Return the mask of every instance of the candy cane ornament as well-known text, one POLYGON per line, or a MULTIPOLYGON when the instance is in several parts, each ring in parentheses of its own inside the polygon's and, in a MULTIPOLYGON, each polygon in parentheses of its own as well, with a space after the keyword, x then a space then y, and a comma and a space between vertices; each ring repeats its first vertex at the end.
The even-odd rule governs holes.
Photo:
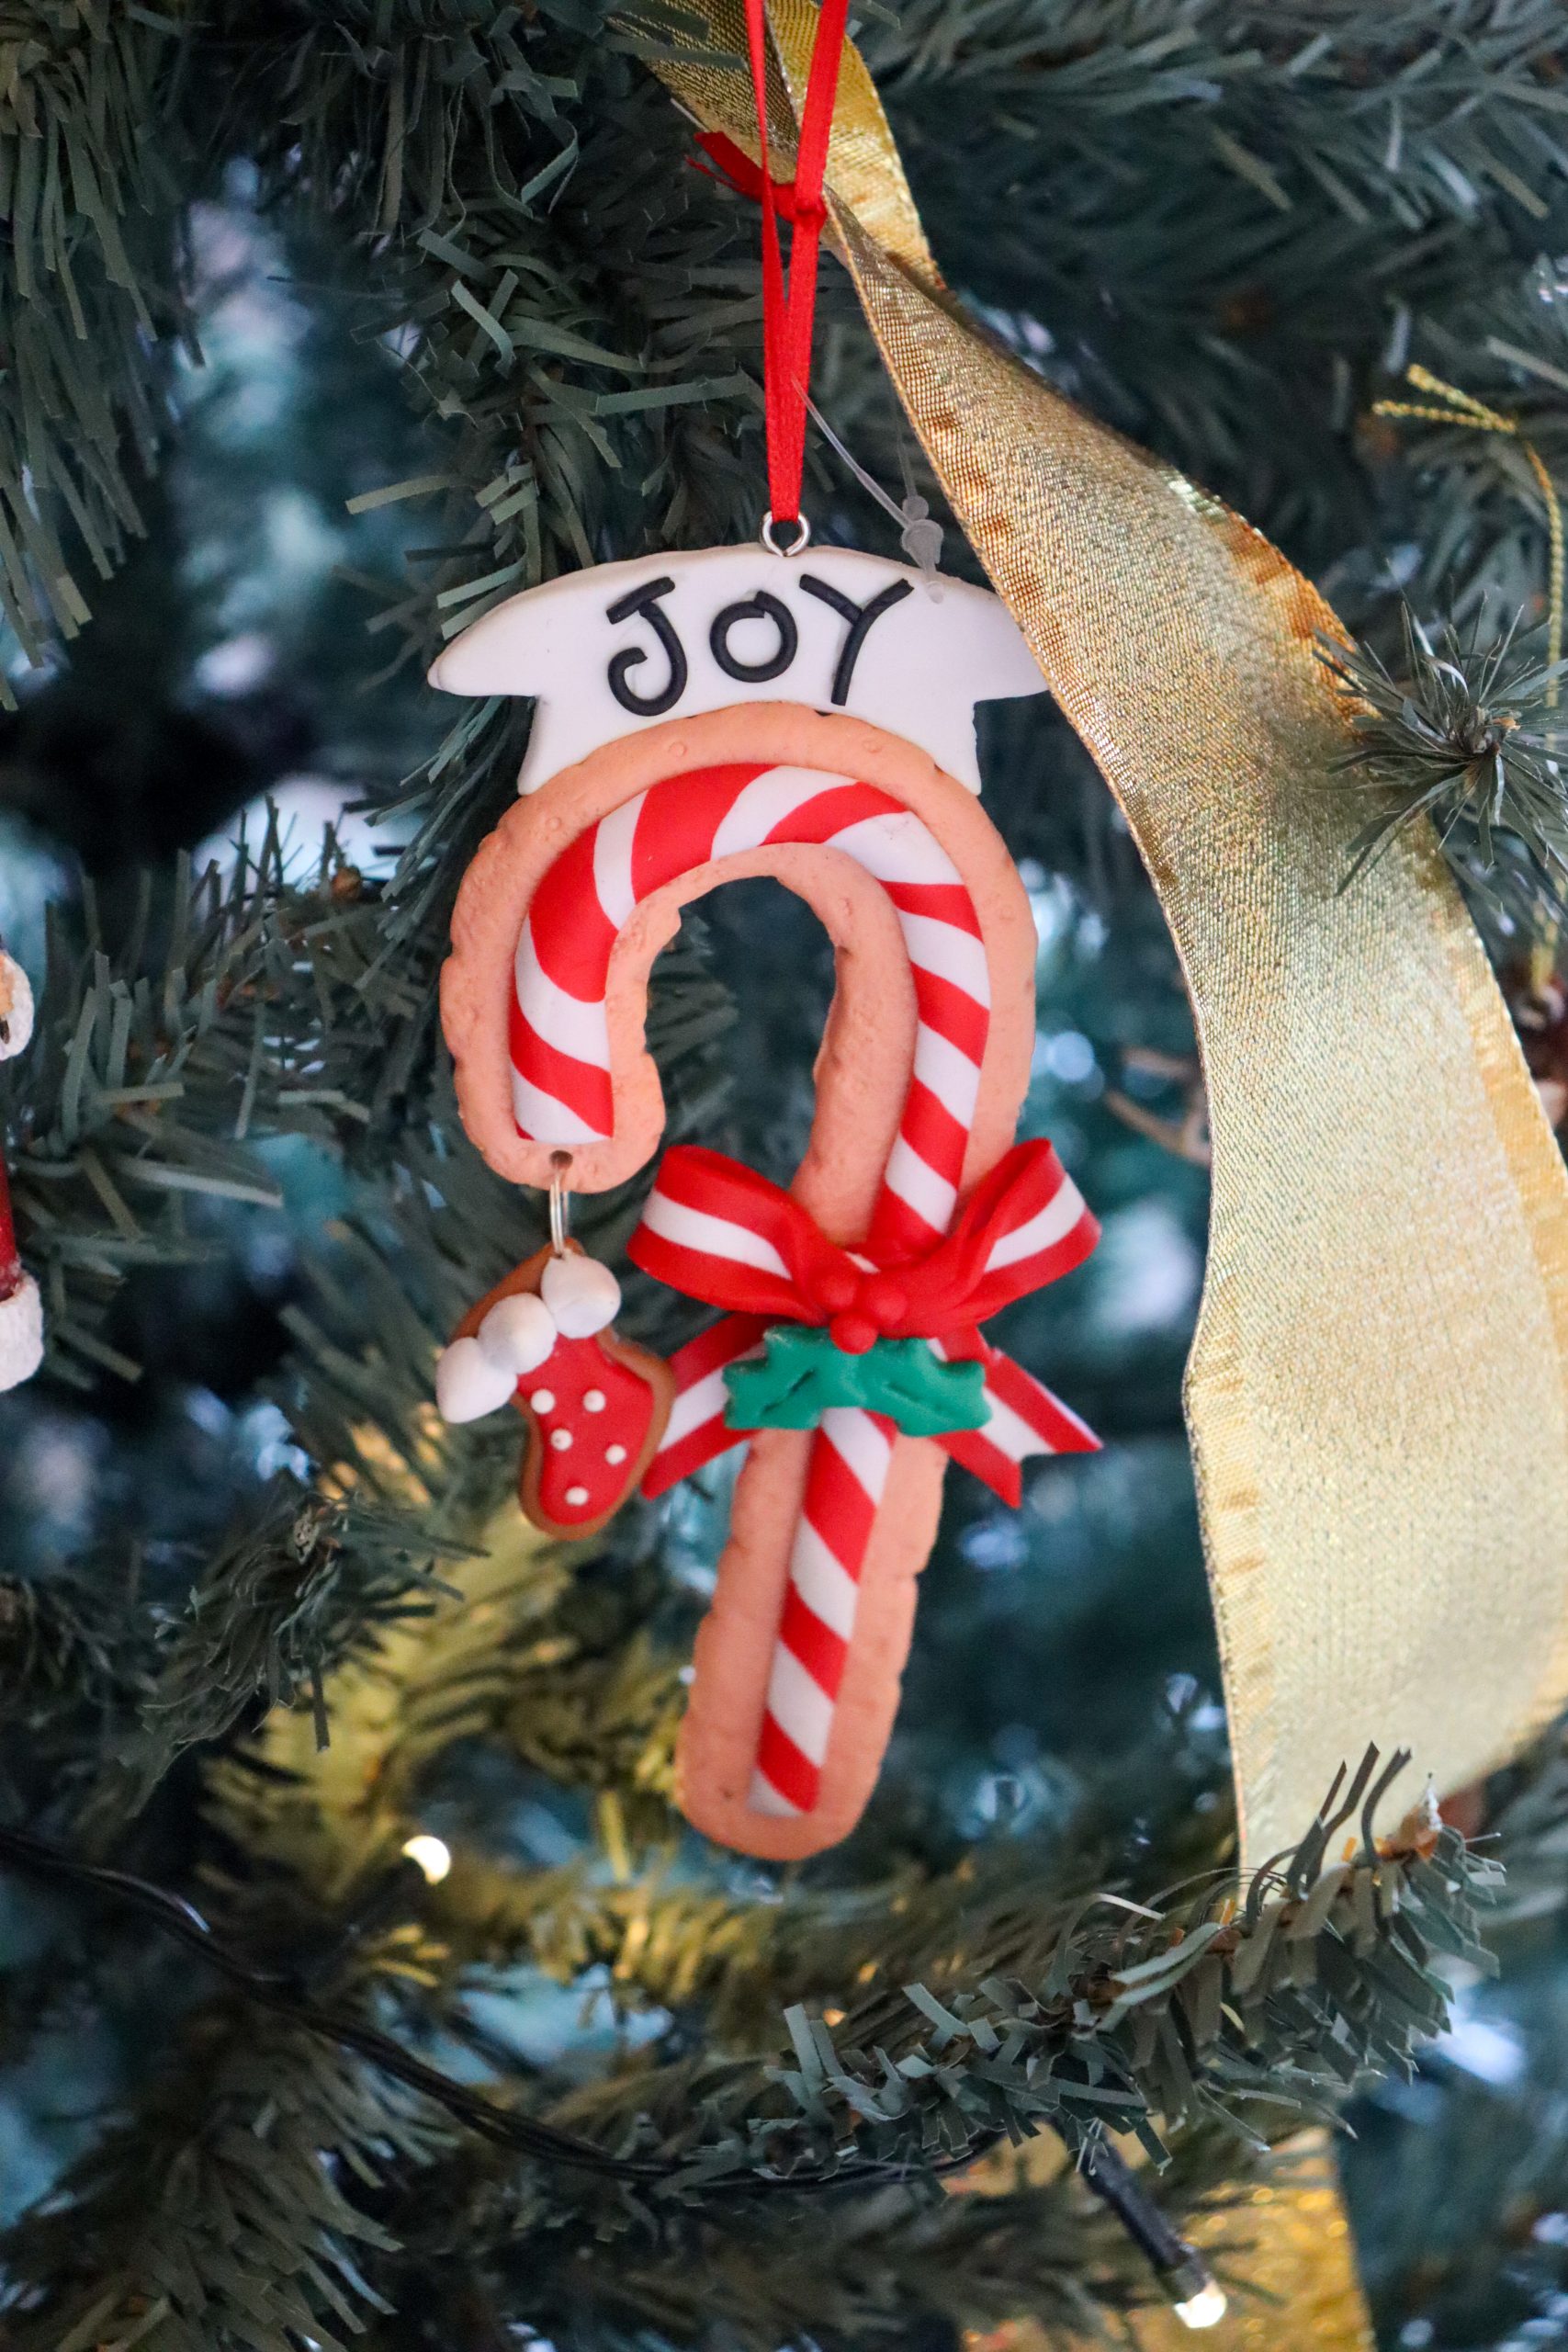
POLYGON ((983 1317, 1079 1261, 1097 1228, 1046 1144, 1010 1148, 1032 1045, 1033 926, 1018 876, 976 799, 972 706, 990 695, 1039 691, 1039 677, 1009 615, 984 593, 840 549, 797 561, 732 548, 578 575, 502 605, 441 657, 436 684, 485 695, 544 687, 518 804, 479 853, 460 892, 442 1001, 465 1124, 491 1165, 522 1182, 547 1182, 551 1154, 569 1150, 574 1190, 619 1183, 654 1153, 663 1124, 657 1078, 641 1043, 648 970, 688 900, 732 876, 767 871, 812 902, 836 942, 840 983, 823 1042, 812 1143, 787 1194, 715 1154, 682 1148, 668 1155, 630 1252, 647 1271, 730 1312, 674 1360, 674 1404, 644 1486, 655 1493, 750 1432, 712 1611, 702 1631, 679 1764, 682 1804, 696 1824, 741 1849, 786 1857, 831 1844, 859 1815, 884 1747, 949 1453, 1016 1500, 1023 1457, 1093 1445, 1084 1424, 979 1335, 983 1317))
MULTIPOLYGON (((520 1132, 559 1145, 606 1140, 613 1124, 606 999, 614 944, 637 904, 699 868, 762 848, 807 843, 848 856, 882 885, 897 917, 916 993, 914 1060, 896 1140, 885 1164, 864 1244, 877 1264, 927 1252, 946 1232, 955 1209, 989 1023, 989 980, 977 914, 957 869, 920 819, 888 794, 852 778, 808 768, 733 763, 669 777, 643 790, 587 830, 553 863, 536 891, 516 956, 512 1050, 513 1111, 520 1132)), ((788 1589, 773 1661, 750 1799, 761 1811, 790 1815, 815 1811, 867 1544, 892 1458, 895 1423, 863 1408, 828 1408, 816 1432, 790 1553, 788 1589)), ((691 1258, 709 1251, 743 1265, 776 1251, 750 1227, 712 1214, 698 1172, 683 1191, 663 1180, 651 1196, 631 1253, 638 1263, 685 1291, 694 1287, 691 1258)), ((1048 1209, 1068 1246, 1088 1231, 1087 1210, 1059 1170, 1048 1209)), ((729 1404, 707 1390, 721 1422, 729 1404)))

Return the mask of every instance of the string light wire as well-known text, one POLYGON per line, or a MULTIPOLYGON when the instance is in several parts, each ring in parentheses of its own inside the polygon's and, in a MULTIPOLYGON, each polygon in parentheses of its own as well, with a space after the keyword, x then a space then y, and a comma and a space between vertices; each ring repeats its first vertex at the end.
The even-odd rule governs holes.
MULTIPOLYGON (((120 1902, 197 1954, 256 2006, 364 2058, 378 2069, 423 2095, 485 2140, 533 2159, 652 2188, 693 2175, 692 2158, 626 2157, 513 2109, 428 2065, 390 2037, 345 2011, 318 2004, 308 1996, 298 1972, 261 1966, 219 1935, 198 1908, 183 1896, 130 1872, 85 1860, 28 1832, 0 1825, 0 1866, 120 1902)), ((1180 2314, 1182 2303, 1221 2293, 1201 2257, 1177 2233, 1109 2142, 1097 2136, 1080 2155, 1079 2174, 1145 2255, 1180 2314)), ((703 2194, 804 2193, 901 2186, 961 2170, 998 2145, 1005 2134, 998 2129, 980 2132, 965 2149, 919 2167, 877 2161, 769 2172, 751 2169, 702 2177, 703 2194)), ((444 1875, 435 1849, 450 1862, 444 1841, 419 1835, 404 1847, 402 1867, 426 1883, 444 1875)))

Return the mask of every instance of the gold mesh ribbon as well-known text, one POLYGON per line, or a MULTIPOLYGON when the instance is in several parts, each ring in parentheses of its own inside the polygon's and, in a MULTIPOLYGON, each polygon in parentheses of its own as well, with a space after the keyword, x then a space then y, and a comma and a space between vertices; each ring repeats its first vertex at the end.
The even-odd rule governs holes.
MULTIPOLYGON (((1214 1148, 1206 1289, 1185 1389, 1248 1864, 1299 1838, 1342 1760, 1403 1743, 1416 1758, 1395 1806, 1429 1773, 1449 1791, 1496 1764, 1568 1696, 1568 1184, 1481 945, 1430 838, 1412 829, 1343 896, 1336 892, 1361 813, 1339 770, 1347 724, 1312 649, 1316 632, 1340 633, 1329 607, 1268 541, 1210 496, 1062 398, 971 322, 941 284, 870 76, 852 49, 841 74, 828 178, 836 238, 894 383, 972 545, 1028 637, 1049 686, 1121 800, 1186 970, 1205 1067, 1214 1148)), ((754 108, 745 74, 712 59, 745 48, 739 0, 709 0, 710 53, 660 69, 692 113, 755 155, 754 108)), ((773 0, 779 151, 788 157, 816 16, 809 0, 773 0)))

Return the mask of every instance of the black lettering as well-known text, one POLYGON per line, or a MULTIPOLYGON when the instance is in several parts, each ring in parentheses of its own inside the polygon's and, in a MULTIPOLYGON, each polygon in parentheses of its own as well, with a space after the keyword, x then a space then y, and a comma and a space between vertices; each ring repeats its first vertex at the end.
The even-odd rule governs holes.
POLYGON ((883 614, 912 594, 912 583, 908 581, 894 582, 862 607, 823 580, 803 574, 800 578, 801 588, 834 611, 849 625, 833 677, 830 699, 835 706, 846 704, 855 666, 871 627, 883 614))
POLYGON ((762 683, 779 677, 789 668, 798 649, 798 632, 793 615, 782 602, 764 591, 724 607, 716 617, 710 630, 710 647, 716 664, 730 677, 745 683, 762 683), (761 618, 773 622, 778 631, 779 644, 773 654, 759 663, 746 664, 730 651, 728 641, 730 629, 739 622, 761 618))
POLYGON ((673 590, 675 583, 671 577, 661 577, 628 593, 607 607, 606 618, 615 625, 637 616, 648 622, 670 662, 670 677, 657 694, 641 695, 627 683, 628 673, 649 658, 645 648, 632 646, 616 653, 608 665, 607 679, 612 693, 622 707, 637 716, 660 717, 673 707, 685 690, 689 675, 686 657, 678 634, 658 601, 673 590))

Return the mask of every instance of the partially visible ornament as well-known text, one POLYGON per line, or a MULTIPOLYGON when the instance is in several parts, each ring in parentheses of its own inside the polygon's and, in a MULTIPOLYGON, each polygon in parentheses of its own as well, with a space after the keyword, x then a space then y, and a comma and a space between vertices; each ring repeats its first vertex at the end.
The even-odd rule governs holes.
POLYGON ((437 1406, 448 1423, 467 1422, 513 1402, 528 1426, 528 1442, 518 1486, 522 1508, 531 1521, 547 1534, 581 1538, 599 1532, 649 1468, 666 1425, 674 1393, 674 1376, 662 1358, 618 1337, 611 1327, 620 1304, 620 1285, 611 1272, 565 1237, 525 1261, 470 1312, 437 1363, 437 1406))
MULTIPOLYGON (((0 1390, 11 1388, 29 1379, 42 1360, 43 1327, 41 1301, 36 1282, 22 1267, 16 1241, 5 1163, 0 1158, 0 1390)), ((34 1012, 32 992, 25 971, 11 956, 0 949, 0 1060, 21 1053, 31 1038, 34 1012)))

